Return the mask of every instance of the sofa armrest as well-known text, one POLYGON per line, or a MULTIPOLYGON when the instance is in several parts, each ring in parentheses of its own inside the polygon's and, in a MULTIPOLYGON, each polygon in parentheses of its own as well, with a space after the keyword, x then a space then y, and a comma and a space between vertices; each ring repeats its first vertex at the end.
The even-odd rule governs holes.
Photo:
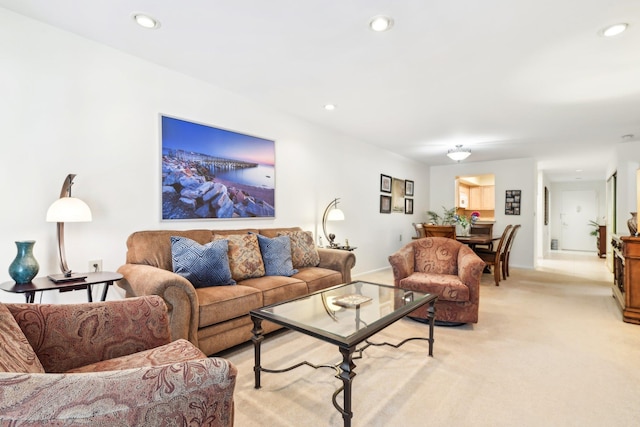
POLYGON ((139 264, 125 264, 117 270, 125 277, 117 282, 118 286, 124 289, 127 297, 150 295, 157 295, 163 298, 168 308, 169 320, 169 327, 172 341, 181 338, 188 340, 198 347, 197 331, 199 326, 199 301, 194 287, 187 279, 173 272, 147 265, 139 264))
POLYGON ((63 374, 44 374, 0 373, 0 425, 38 426, 48 424, 65 425, 180 425, 193 424, 221 427, 233 426, 234 408, 233 395, 237 373, 235 366, 221 358, 207 358, 191 361, 152 367, 89 373, 63 374))
POLYGON ((415 258, 414 249, 412 244, 408 244, 403 247, 388 257, 389 262, 392 268, 394 279, 394 285, 399 286, 401 280, 407 277, 413 273, 415 268, 415 258))
POLYGON ((475 252, 467 246, 461 246, 458 255, 458 276, 462 282, 469 287, 469 300, 472 302, 479 302, 479 290, 481 278, 486 264, 481 258, 477 256, 475 252))
POLYGON ((324 248, 317 248, 320 259, 318 267, 330 269, 341 273, 344 284, 351 282, 351 269, 355 266, 356 260, 355 256, 352 251, 324 248))
POLYGON ((44 367, 45 372, 65 372, 71 369, 157 347, 169 343, 167 308, 160 297, 149 297, 103 302, 71 304, 5 304, 18 324, 44 367))

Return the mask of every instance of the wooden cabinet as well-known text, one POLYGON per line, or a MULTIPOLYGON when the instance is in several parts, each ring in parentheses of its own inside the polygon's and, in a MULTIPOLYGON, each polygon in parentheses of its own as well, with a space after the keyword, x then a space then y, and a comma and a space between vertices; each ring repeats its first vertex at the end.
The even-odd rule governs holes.
POLYGON ((469 188, 469 209, 476 210, 495 210, 495 186, 476 186, 469 188))
POLYGON ((618 236, 614 235, 611 243, 613 247, 614 259, 614 276, 613 295, 622 311, 623 321, 635 324, 640 324, 640 237, 624 236, 618 236))

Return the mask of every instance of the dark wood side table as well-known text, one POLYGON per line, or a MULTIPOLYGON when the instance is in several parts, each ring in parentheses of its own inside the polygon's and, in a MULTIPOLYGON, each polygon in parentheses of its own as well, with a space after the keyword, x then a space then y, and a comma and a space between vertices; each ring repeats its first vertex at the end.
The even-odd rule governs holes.
POLYGON ((5 282, 0 285, 0 289, 8 292, 17 293, 25 293, 26 303, 33 303, 35 298, 35 293, 41 291, 59 290, 61 292, 76 290, 81 289, 86 289, 89 303, 93 301, 92 292, 92 285, 104 284, 101 301, 105 301, 109 286, 113 284, 114 282, 123 278, 120 273, 102 271, 104 272, 96 272, 86 273, 86 278, 82 280, 57 283, 54 282, 47 277, 41 277, 33 279, 30 283, 24 284, 17 284, 13 281, 5 282))

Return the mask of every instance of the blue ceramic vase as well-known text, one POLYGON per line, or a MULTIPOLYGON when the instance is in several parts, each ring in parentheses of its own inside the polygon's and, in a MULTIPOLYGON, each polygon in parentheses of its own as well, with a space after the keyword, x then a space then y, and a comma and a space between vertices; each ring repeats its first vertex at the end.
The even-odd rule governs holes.
POLYGON ((23 284, 30 283, 32 279, 36 276, 39 270, 39 265, 33 254, 33 247, 36 241, 16 241, 17 251, 16 257, 10 265, 9 268, 9 274, 16 284, 23 284))

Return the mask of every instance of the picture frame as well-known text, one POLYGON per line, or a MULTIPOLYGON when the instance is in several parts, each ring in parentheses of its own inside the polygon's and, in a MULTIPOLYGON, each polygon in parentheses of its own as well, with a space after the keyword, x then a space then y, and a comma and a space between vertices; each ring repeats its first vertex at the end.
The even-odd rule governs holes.
POLYGON ((545 185, 544 190, 544 225, 549 225, 549 189, 545 185))
POLYGON ((521 190, 506 190, 505 195, 505 215, 520 215, 521 201, 521 190))
POLYGON ((392 177, 387 175, 381 174, 380 177, 380 191, 383 192, 387 193, 391 193, 392 189, 392 177))
POLYGON ((410 196, 410 197, 414 196, 414 181, 410 180, 405 180, 405 196, 410 196))
POLYGON ((404 202, 405 184, 404 180, 396 178, 392 178, 392 212, 404 213, 404 202))
POLYGON ((405 214, 413 214, 413 199, 407 198, 405 198, 405 214))
POLYGON ((392 198, 391 196, 384 195, 380 195, 380 213, 390 214, 391 212, 392 198))
POLYGON ((275 141, 160 114, 161 130, 161 184, 161 220, 236 219, 254 219, 275 218, 275 141))

